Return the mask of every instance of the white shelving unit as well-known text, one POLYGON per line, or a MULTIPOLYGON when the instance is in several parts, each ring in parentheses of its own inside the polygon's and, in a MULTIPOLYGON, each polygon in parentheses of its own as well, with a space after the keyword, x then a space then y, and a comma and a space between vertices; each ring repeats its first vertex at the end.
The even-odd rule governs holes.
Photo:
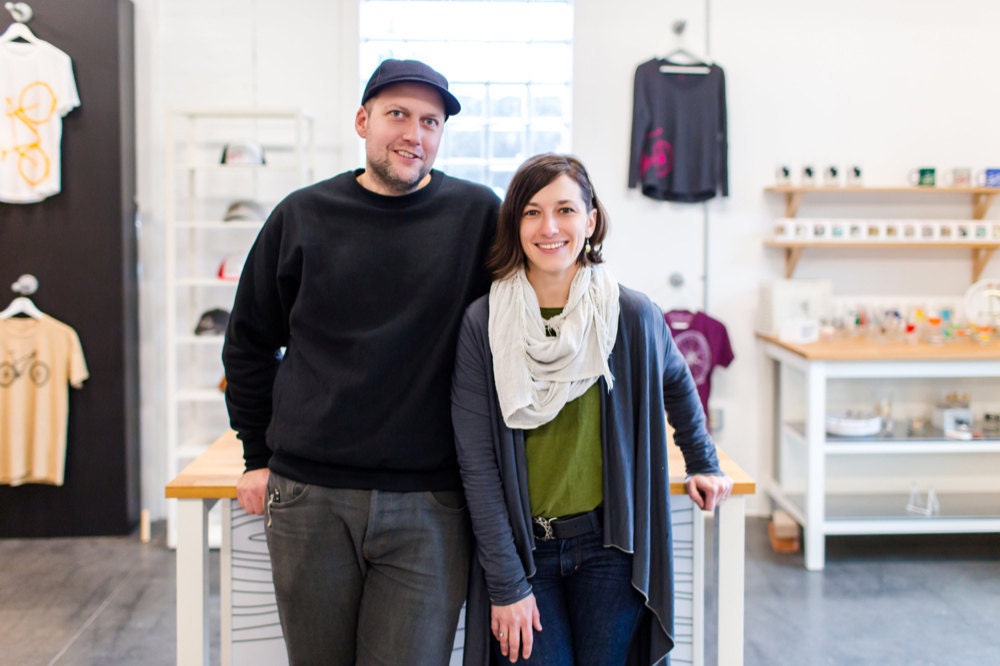
MULTIPOLYGON (((224 220, 228 207, 239 200, 257 202, 266 214, 289 192, 314 181, 314 142, 312 118, 301 110, 272 108, 227 108, 223 109, 176 109, 170 113, 167 139, 168 169, 166 224, 166 350, 167 478, 172 478, 229 427, 224 401, 221 356, 223 335, 194 334, 202 314, 212 309, 230 310, 238 281, 220 277, 221 262, 246 255, 264 220, 224 220), (264 164, 222 164, 222 155, 227 145, 249 141, 263 148, 264 164)), ((176 501, 168 501, 167 539, 171 548, 176 545, 176 501)), ((221 544, 221 521, 215 516, 210 527, 213 545, 221 544)))
POLYGON ((967 441, 949 439, 934 430, 920 437, 908 436, 900 422, 904 412, 957 389, 970 391, 974 418, 979 422, 983 411, 998 411, 1000 396, 1000 342, 982 346, 967 341, 943 345, 865 342, 794 345, 763 336, 764 353, 774 368, 775 408, 774 473, 765 485, 772 500, 795 517, 804 530, 805 568, 820 571, 825 563, 825 536, 830 535, 963 533, 1000 532, 1000 437, 993 436, 967 441), (834 437, 825 432, 826 412, 864 405, 874 395, 891 391, 904 400, 894 410, 896 429, 884 437, 834 437), (923 497, 932 488, 940 502, 940 511, 929 516, 907 509, 910 489, 915 487, 923 497))

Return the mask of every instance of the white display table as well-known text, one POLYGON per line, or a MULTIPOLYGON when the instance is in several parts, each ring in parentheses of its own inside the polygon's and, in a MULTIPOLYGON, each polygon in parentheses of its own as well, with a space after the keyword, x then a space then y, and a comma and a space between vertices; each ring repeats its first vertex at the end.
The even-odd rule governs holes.
POLYGON ((1000 532, 1000 436, 981 437, 967 441, 946 438, 941 431, 930 428, 919 436, 906 433, 905 416, 929 412, 932 405, 950 391, 970 391, 975 415, 1000 408, 1000 375, 1000 342, 982 345, 966 340, 942 344, 871 341, 863 338, 805 344, 788 343, 760 334, 765 356, 772 361, 775 411, 773 477, 766 481, 766 491, 775 503, 790 513, 803 527, 805 567, 810 570, 824 569, 826 535, 965 533, 1000 532), (839 437, 826 434, 826 414, 846 407, 869 406, 878 395, 896 395, 894 432, 870 437, 839 437), (914 488, 925 502, 929 489, 934 489, 941 506, 936 513, 907 509, 914 488))
MULTIPOLYGON (((221 636, 221 659, 223 666, 285 663, 284 649, 273 601, 262 517, 246 515, 236 504, 236 483, 243 471, 242 448, 233 431, 225 433, 166 486, 166 497, 178 499, 177 544, 177 665, 208 664, 210 632, 208 582, 208 511, 217 501, 222 500, 223 534, 220 558, 221 636), (250 606, 260 609, 250 613, 239 611, 250 606)), ((685 495, 683 459, 679 450, 671 445, 670 470, 675 549, 676 624, 677 644, 672 655, 699 666, 704 663, 704 625, 703 618, 705 579, 704 515, 685 495)), ((718 664, 740 666, 743 662, 744 566, 745 549, 745 496, 755 491, 755 482, 722 451, 718 452, 723 469, 735 480, 733 494, 716 512, 716 535, 718 546, 718 664)), ((461 664, 461 631, 457 638, 452 664, 461 664)))

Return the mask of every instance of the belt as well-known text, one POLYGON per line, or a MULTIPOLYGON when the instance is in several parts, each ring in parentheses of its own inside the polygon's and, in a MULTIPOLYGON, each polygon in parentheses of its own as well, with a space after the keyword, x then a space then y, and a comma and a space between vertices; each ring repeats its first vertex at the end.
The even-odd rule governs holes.
POLYGON ((602 525, 602 508, 599 507, 589 512, 562 517, 552 518, 537 517, 533 518, 533 531, 536 539, 545 541, 555 539, 568 539, 599 531, 602 525))

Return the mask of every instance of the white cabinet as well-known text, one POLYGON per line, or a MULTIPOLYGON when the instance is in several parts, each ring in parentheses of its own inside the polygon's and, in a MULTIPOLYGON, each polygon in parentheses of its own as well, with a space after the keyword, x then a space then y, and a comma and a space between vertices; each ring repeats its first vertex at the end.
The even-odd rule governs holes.
POLYGON ((941 345, 850 341, 796 345, 760 335, 774 374, 774 457, 771 477, 765 485, 771 499, 797 519, 804 531, 805 567, 813 571, 824 568, 826 535, 961 533, 1000 532, 1000 439, 996 435, 965 441, 946 439, 940 431, 930 430, 920 437, 907 435, 904 417, 923 414, 933 402, 952 390, 971 394, 974 420, 981 423, 983 412, 1000 412, 1000 344, 979 345, 969 342, 941 345), (867 437, 837 437, 826 434, 826 413, 869 406, 883 397, 892 397, 895 428, 891 435, 867 437), (940 510, 929 515, 907 506, 914 489, 918 495, 917 509, 925 503, 931 489, 940 502, 940 510))
MULTIPOLYGON (((314 146, 312 119, 299 109, 179 109, 170 113, 167 140, 168 168, 166 224, 166 452, 167 478, 172 478, 229 427, 224 400, 221 355, 223 336, 221 330, 231 308, 242 262, 270 209, 288 193, 313 181, 314 146), (198 330, 203 315, 214 312, 220 327, 198 330), (228 215, 236 206, 241 214, 228 215)), ((168 502, 168 544, 176 545, 176 501, 168 502)))

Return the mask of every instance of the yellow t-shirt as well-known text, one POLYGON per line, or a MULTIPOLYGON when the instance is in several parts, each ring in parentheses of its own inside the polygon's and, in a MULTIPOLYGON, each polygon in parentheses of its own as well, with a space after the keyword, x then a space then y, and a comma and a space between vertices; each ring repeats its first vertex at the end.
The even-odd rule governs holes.
POLYGON ((0 321, 0 483, 15 486, 27 483, 63 485, 69 404, 68 385, 79 388, 89 375, 77 333, 69 326, 44 314, 40 319, 12 317, 0 321))

